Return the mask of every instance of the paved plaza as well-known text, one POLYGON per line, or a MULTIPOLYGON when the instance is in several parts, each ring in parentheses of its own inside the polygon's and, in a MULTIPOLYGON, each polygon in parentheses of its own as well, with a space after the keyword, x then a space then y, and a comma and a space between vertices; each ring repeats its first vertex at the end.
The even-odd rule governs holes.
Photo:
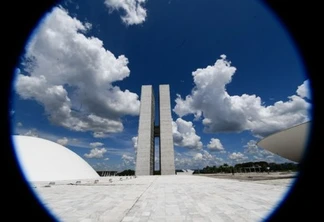
POLYGON ((129 221, 192 221, 196 222, 217 221, 241 221, 256 222, 266 219, 286 195, 294 181, 294 177, 277 179, 278 177, 267 180, 253 180, 253 176, 244 176, 250 180, 222 178, 208 176, 184 175, 165 175, 166 176, 111 177, 102 177, 98 180, 68 181, 61 181, 51 185, 47 182, 39 182, 31 185, 41 201, 59 221, 74 222, 120 221, 124 222, 129 221))

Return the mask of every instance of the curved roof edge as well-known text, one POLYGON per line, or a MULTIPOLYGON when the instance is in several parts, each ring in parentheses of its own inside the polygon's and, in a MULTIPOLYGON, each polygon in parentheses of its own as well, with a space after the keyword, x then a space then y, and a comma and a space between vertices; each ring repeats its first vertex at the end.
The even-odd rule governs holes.
POLYGON ((296 162, 300 162, 307 146, 311 125, 311 121, 306 122, 281 131, 264 138, 257 143, 257 145, 273 153, 290 160, 296 162))
POLYGON ((25 176, 26 180, 30 182, 43 181, 73 180, 86 179, 92 179, 101 177, 98 174, 87 162, 74 152, 63 146, 54 142, 42 138, 19 135, 13 135, 12 140, 19 166, 25 176))

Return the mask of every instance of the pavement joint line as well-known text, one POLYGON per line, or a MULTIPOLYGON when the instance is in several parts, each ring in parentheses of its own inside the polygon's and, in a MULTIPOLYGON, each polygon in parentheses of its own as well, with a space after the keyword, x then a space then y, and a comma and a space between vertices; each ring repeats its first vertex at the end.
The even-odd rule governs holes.
POLYGON ((124 219, 126 215, 127 217, 127 215, 132 209, 134 207, 138 201, 142 196, 152 185, 158 178, 159 177, 155 177, 155 178, 151 183, 140 195, 133 204, 130 208, 125 214, 125 215, 120 221, 122 222, 124 219))

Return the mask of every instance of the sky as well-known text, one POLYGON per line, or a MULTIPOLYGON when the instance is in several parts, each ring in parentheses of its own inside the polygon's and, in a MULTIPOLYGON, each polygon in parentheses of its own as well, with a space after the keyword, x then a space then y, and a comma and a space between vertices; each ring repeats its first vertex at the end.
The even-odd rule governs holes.
MULTIPOLYGON (((16 69, 12 87, 11 112, 12 134, 26 135, 49 139, 70 149, 80 156, 96 170, 116 170, 135 169, 141 89, 141 85, 152 85, 156 96, 160 84, 170 84, 172 123, 176 169, 193 169, 225 164, 233 165, 244 162, 263 161, 281 163, 290 161, 267 151, 256 145, 259 140, 271 134, 311 120, 312 102, 310 84, 301 56, 293 39, 277 16, 260 1, 220 0, 168 0, 164 1, 144 0, 69 0, 61 2, 42 18, 30 37, 16 69)), ((158 170, 158 139, 156 139, 156 166, 158 170)))

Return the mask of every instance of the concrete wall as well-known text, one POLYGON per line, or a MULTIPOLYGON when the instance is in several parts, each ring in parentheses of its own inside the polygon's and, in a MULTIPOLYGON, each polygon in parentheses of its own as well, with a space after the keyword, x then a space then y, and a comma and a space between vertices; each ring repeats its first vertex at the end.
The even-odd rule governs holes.
POLYGON ((154 96, 152 86, 148 85, 143 85, 141 89, 141 96, 140 115, 139 119, 138 140, 135 175, 153 175, 154 167, 154 113, 155 115, 154 106, 154 96))
POLYGON ((161 175, 175 175, 174 150, 173 142, 172 127, 171 105, 170 103, 170 90, 169 85, 159 85, 159 89, 160 123, 160 163, 161 175))

